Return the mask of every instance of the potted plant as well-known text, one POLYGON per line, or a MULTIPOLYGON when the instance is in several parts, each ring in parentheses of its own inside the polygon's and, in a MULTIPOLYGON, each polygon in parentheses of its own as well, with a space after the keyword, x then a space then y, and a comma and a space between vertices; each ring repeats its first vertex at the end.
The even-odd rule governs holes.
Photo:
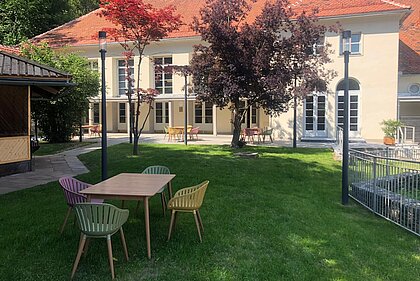
POLYGON ((384 133, 384 144, 389 145, 395 145, 395 139, 397 132, 398 127, 402 126, 403 124, 401 121, 392 119, 390 119, 382 121, 381 126, 382 124, 382 129, 384 133))

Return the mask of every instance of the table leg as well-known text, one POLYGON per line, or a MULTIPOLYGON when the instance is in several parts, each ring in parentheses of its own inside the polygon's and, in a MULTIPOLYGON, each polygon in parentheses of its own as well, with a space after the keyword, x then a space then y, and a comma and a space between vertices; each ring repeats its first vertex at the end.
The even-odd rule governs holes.
POLYGON ((173 195, 172 185, 172 181, 173 180, 169 181, 168 186, 169 195, 169 199, 171 199, 173 195))
POLYGON ((147 248, 147 255, 150 260, 151 258, 151 252, 150 237, 150 233, 149 214, 149 201, 148 203, 149 198, 145 196, 144 201, 144 205, 145 223, 146 236, 147 248))

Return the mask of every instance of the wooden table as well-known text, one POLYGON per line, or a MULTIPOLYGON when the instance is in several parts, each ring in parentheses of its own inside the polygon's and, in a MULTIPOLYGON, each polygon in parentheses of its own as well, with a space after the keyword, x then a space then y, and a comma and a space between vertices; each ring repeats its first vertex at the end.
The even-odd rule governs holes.
POLYGON ((172 197, 172 189, 171 180, 176 176, 172 174, 150 174, 128 173, 122 173, 104 181, 80 191, 80 193, 87 195, 87 201, 94 199, 107 199, 130 200, 143 200, 144 204, 145 224, 147 248, 147 255, 150 260, 151 257, 150 233, 149 212, 149 198, 153 196, 164 186, 168 183, 169 196, 172 197))

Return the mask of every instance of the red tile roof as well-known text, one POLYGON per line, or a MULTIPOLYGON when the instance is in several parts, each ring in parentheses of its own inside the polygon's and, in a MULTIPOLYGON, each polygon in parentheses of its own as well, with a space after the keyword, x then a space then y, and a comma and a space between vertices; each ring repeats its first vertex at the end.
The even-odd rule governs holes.
POLYGON ((20 53, 19 49, 14 47, 2 45, 0 45, 0 51, 6 52, 12 54, 19 55, 20 53))
MULTIPOLYGON (((292 7, 298 12, 302 10, 309 11, 316 7, 320 9, 319 17, 334 17, 357 14, 362 14, 406 10, 410 7, 390 0, 295 0, 291 0, 292 7)), ((45 33, 37 36, 32 39, 34 42, 47 41, 52 45, 58 46, 69 45, 75 46, 84 45, 97 44, 97 40, 93 39, 99 30, 108 27, 112 27, 112 24, 98 15, 99 9, 45 33)), ((151 3, 156 7, 163 7, 169 5, 174 5, 182 16, 182 19, 185 24, 180 29, 169 34, 168 38, 187 37, 197 35, 189 28, 189 23, 191 23, 194 16, 198 16, 200 8, 204 6, 206 0, 144 0, 151 3)), ((260 12, 266 0, 259 0, 253 6, 248 18, 251 20, 260 12)))
POLYGON ((420 0, 399 0, 404 4, 411 6, 412 12, 404 21, 400 31, 400 47, 399 70, 403 73, 412 73, 420 74, 420 0))

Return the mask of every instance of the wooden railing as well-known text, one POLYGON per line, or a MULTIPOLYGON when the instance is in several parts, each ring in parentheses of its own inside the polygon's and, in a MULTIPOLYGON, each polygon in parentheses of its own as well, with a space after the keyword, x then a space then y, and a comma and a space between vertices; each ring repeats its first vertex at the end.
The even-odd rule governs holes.
POLYGON ((17 136, 15 137, 0 137, 0 164, 5 164, 10 163, 31 160, 30 151, 30 136, 17 136))

